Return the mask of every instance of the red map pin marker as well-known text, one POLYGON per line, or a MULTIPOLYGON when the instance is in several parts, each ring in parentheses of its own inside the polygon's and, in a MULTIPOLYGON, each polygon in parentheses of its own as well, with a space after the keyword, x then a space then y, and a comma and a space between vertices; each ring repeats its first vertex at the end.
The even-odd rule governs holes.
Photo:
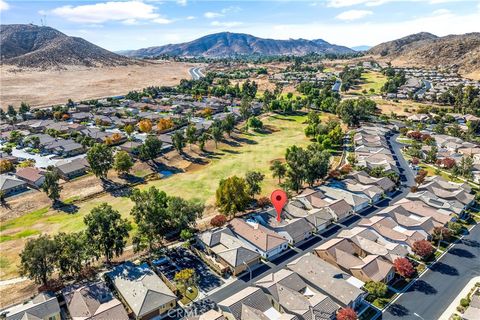
POLYGON ((278 189, 274 191, 273 191, 271 195, 270 199, 277 213, 277 221, 280 222, 281 220, 281 213, 283 209, 283 208, 287 202, 287 194, 282 190, 278 189))

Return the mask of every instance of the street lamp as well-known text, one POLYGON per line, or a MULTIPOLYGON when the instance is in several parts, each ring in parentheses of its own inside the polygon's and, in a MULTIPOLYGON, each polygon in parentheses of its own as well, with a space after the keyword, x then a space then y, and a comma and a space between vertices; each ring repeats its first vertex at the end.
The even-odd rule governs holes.
POLYGON ((423 317, 416 313, 414 313, 415 316, 423 320, 425 320, 423 317))

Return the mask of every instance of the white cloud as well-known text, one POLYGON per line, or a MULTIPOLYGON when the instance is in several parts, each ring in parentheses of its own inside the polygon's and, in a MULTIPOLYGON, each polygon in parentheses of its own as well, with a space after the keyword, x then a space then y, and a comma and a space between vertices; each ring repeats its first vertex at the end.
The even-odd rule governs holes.
POLYGON ((174 22, 173 20, 160 17, 158 18, 152 20, 152 21, 159 24, 169 24, 174 22))
POLYGON ((225 15, 217 12, 205 12, 204 15, 205 18, 209 19, 213 19, 219 17, 223 17, 221 16, 225 15))
POLYGON ((365 17, 373 14, 373 12, 372 11, 364 10, 351 10, 343 12, 336 16, 337 19, 347 21, 351 21, 361 19, 365 17))
POLYGON ((197 18, 194 16, 188 16, 187 15, 186 20, 193 20, 197 18))
POLYGON ((3 11, 5 11, 9 9, 10 8, 9 4, 5 1, 4 0, 0 0, 0 12, 3 11))
POLYGON ((213 26, 218 27, 236 27, 242 25, 242 22, 231 21, 227 22, 214 21, 210 24, 213 26))
POLYGON ((339 8, 343 7, 347 7, 357 5, 361 5, 363 4, 367 6, 376 6, 381 5, 388 2, 390 2, 393 0, 328 0, 327 5, 329 7, 339 8))
POLYGON ((155 12, 156 8, 155 6, 138 1, 115 2, 111 1, 110 2, 73 6, 69 5, 56 8, 51 11, 53 14, 74 22, 91 23, 101 23, 109 21, 119 21, 148 20, 160 18, 159 14, 155 12))
POLYGON ((213 11, 206 12, 204 13, 204 17, 208 19, 213 19, 217 18, 222 17, 230 13, 235 13, 241 11, 241 8, 237 6, 229 6, 231 7, 224 8, 218 12, 211 12, 213 11))
POLYGON ((451 11, 447 9, 439 9, 434 11, 433 10, 432 15, 437 16, 442 15, 446 15, 451 14, 451 11))
POLYGON ((181 6, 186 6, 187 4, 187 0, 177 0, 177 3, 181 6))

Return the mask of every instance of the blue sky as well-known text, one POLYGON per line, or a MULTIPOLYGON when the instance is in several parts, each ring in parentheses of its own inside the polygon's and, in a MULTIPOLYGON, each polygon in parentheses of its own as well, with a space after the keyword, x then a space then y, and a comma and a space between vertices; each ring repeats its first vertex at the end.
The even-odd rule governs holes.
POLYGON ((69 35, 82 37, 109 50, 135 49, 151 46, 189 41, 210 33, 225 31, 249 33, 256 36, 279 39, 297 38, 314 39, 320 38, 332 43, 349 46, 373 45, 417 32, 426 31, 439 35, 456 34, 470 32, 480 32, 480 1, 442 0, 320 0, 299 1, 277 0, 260 1, 256 0, 234 1, 174 0, 126 0, 40 1, 0 0, 0 16, 2 24, 19 23, 29 23, 40 24, 43 18, 47 25, 56 28, 69 35))

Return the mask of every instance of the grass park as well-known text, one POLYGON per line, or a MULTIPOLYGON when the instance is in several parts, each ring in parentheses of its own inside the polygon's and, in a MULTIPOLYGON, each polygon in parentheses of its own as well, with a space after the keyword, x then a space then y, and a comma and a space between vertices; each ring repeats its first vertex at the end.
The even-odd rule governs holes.
MULTIPOLYGON (((272 177, 269 168, 273 160, 283 158, 287 147, 292 145, 306 146, 309 142, 304 133, 306 115, 283 116, 279 115, 271 115, 261 119, 268 130, 261 133, 256 132, 240 133, 209 152, 207 164, 194 166, 191 170, 175 174, 163 179, 151 181, 139 187, 142 189, 154 186, 164 191, 168 194, 190 199, 196 199, 206 203, 207 211, 212 209, 215 199, 215 192, 219 182, 223 178, 234 175, 243 175, 250 170, 261 171, 265 176, 262 186, 262 194, 267 195, 277 187, 278 180, 272 177)), ((129 213, 134 204, 127 197, 105 194, 105 195, 74 204, 79 208, 75 213, 67 213, 55 210, 47 207, 4 222, 0 225, 0 249, 2 253, 2 259, 0 263, 0 279, 8 279, 18 275, 19 254, 23 248, 28 237, 42 233, 53 234, 57 232, 72 232, 84 229, 83 217, 96 206, 104 202, 108 203, 124 217, 131 218, 129 213)))

